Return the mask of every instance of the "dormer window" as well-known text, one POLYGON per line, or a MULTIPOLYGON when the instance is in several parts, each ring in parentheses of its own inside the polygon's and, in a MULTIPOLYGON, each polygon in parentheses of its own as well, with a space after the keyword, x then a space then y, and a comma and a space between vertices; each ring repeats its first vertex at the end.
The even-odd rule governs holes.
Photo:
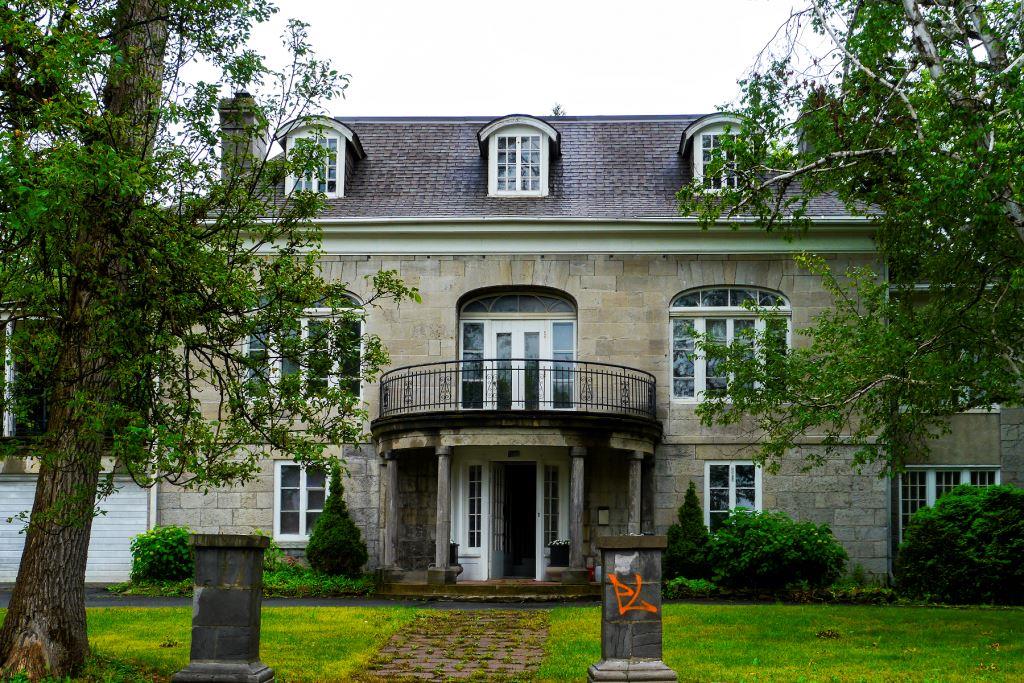
POLYGON ((488 160, 488 195, 498 197, 542 197, 547 195, 550 160, 559 156, 559 133, 546 122, 530 116, 508 116, 489 123, 478 132, 478 139, 482 155, 488 160))
POLYGON ((539 192, 541 188, 541 135, 526 135, 518 136, 498 135, 497 140, 496 177, 497 193, 539 192))
POLYGON ((735 135, 741 124, 740 118, 732 115, 721 113, 702 117, 691 123, 684 132, 680 145, 680 154, 691 156, 693 179, 708 189, 736 188, 738 179, 736 172, 733 152, 724 149, 728 137, 735 135), (717 172, 712 174, 709 169, 716 159, 724 157, 724 166, 717 172))
POLYGON ((345 197, 345 180, 352 175, 354 163, 366 157, 358 137, 349 127, 333 119, 325 117, 311 117, 306 119, 298 120, 287 126, 279 139, 286 153, 295 149, 300 145, 317 145, 323 148, 325 156, 321 171, 303 176, 289 176, 286 188, 286 192, 301 191, 321 192, 330 198, 345 197))

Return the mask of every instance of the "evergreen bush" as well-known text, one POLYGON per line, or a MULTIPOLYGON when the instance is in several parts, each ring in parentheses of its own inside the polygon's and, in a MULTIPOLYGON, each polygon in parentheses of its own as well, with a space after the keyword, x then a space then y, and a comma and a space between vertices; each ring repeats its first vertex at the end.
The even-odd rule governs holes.
POLYGON ((313 569, 328 575, 336 576, 359 577, 369 557, 359 529, 351 518, 344 499, 339 467, 334 467, 331 472, 328 497, 315 525, 306 548, 306 557, 313 569))
POLYGON ((194 574, 194 560, 189 541, 190 529, 183 526, 158 526, 132 538, 130 545, 132 560, 131 578, 132 582, 145 581, 178 581, 192 578, 194 574))
POLYGON ((957 487, 940 498, 933 507, 923 507, 915 513, 904 531, 895 566, 895 581, 901 597, 962 604, 973 603, 1024 604, 1024 489, 1009 486, 975 487, 965 485, 957 487))
POLYGON ((735 510, 710 538, 707 548, 707 559, 714 571, 713 579, 716 584, 732 588, 763 590, 779 590, 794 586, 818 588, 830 585, 842 575, 848 557, 846 552, 833 536, 827 525, 818 525, 808 522, 797 522, 780 512, 753 512, 741 508, 735 510))
POLYGON ((668 580, 680 577, 691 579, 708 579, 711 574, 705 555, 709 537, 694 483, 691 481, 685 495, 684 501, 678 512, 678 522, 671 525, 667 533, 667 547, 664 555, 663 570, 663 579, 668 580))

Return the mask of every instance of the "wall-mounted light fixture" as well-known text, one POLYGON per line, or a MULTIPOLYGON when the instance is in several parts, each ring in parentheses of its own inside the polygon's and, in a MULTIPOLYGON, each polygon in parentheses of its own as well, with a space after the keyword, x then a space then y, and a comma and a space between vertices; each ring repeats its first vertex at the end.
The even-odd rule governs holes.
POLYGON ((599 507, 597 511, 598 513, 598 526, 606 526, 610 524, 610 512, 608 507, 599 507))

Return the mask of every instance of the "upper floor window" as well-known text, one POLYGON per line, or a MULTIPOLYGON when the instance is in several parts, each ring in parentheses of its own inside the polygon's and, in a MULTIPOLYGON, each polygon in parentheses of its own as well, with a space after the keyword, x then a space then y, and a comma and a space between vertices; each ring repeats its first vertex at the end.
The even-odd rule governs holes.
POLYGON ((345 196, 345 180, 351 173, 350 165, 366 156, 358 136, 347 126, 329 117, 311 117, 291 123, 278 139, 287 154, 307 146, 317 146, 319 159, 322 155, 322 162, 317 169, 304 175, 290 175, 285 191, 305 191, 320 192, 331 198, 345 196))
POLYGON ((39 324, 31 320, 12 321, 0 322, 0 363, 2 363, 3 390, 3 408, 0 435, 10 437, 38 436, 47 430, 49 415, 49 403, 46 396, 43 380, 38 369, 33 367, 26 359, 19 357, 12 345, 16 329, 25 340, 24 333, 32 334, 32 324, 39 324))
POLYGON ((721 361, 708 358, 697 342, 701 338, 723 344, 741 344, 749 346, 751 354, 756 353, 755 338, 762 337, 782 351, 789 347, 791 310, 785 298, 771 291, 748 287, 712 287, 686 291, 676 297, 671 304, 672 395, 674 399, 699 399, 707 392, 723 392, 727 390, 730 379, 720 367, 721 361), (759 316, 750 306, 772 307, 777 314, 767 318, 759 316))
POLYGON ((734 152, 725 144, 739 129, 741 121, 737 116, 726 113, 718 113, 702 117, 692 122, 684 132, 680 144, 679 153, 690 156, 693 179, 708 189, 736 188, 738 180, 734 152), (711 167, 720 159, 723 166, 712 172, 711 167))
POLYGON ((550 160, 559 154, 560 137, 558 132, 543 120, 528 116, 507 116, 489 123, 479 131, 478 138, 482 155, 488 159, 488 191, 490 196, 546 196, 548 192, 548 183, 550 160))
MULTIPOLYGON (((284 330, 255 332, 247 341, 246 354, 263 368, 262 378, 273 383, 284 377, 299 374, 308 395, 314 396, 330 387, 340 387, 357 396, 361 396, 361 356, 362 322, 360 318, 343 320, 341 325, 336 325, 335 312, 329 308, 309 308, 292 326, 284 330), (282 350, 288 337, 298 337, 305 352, 299 357, 282 350)), ((350 312, 361 314, 361 305, 352 297, 350 312)), ((249 379, 257 379, 257 373, 253 371, 249 379)))

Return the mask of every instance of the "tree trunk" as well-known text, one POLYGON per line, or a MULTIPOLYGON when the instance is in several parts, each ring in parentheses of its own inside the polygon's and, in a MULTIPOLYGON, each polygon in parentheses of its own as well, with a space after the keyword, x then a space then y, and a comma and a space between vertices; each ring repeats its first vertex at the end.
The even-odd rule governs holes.
MULTIPOLYGON (((17 581, 0 634, 0 672, 23 672, 33 679, 46 676, 67 677, 78 673, 88 653, 84 591, 86 560, 107 429, 86 428, 90 408, 73 408, 72 398, 84 397, 99 406, 116 391, 107 373, 109 360, 96 342, 97 307, 103 304, 90 290, 90 279, 116 286, 120 272, 115 238, 132 219, 134 209, 143 198, 96 196, 87 201, 92 220, 78 227, 65 308, 61 317, 59 357, 53 374, 51 415, 43 445, 35 497, 17 581)), ((156 136, 167 39, 167 14, 163 0, 119 0, 111 40, 124 58, 108 70, 103 96, 107 126, 100 128, 99 141, 144 166, 156 136)))

